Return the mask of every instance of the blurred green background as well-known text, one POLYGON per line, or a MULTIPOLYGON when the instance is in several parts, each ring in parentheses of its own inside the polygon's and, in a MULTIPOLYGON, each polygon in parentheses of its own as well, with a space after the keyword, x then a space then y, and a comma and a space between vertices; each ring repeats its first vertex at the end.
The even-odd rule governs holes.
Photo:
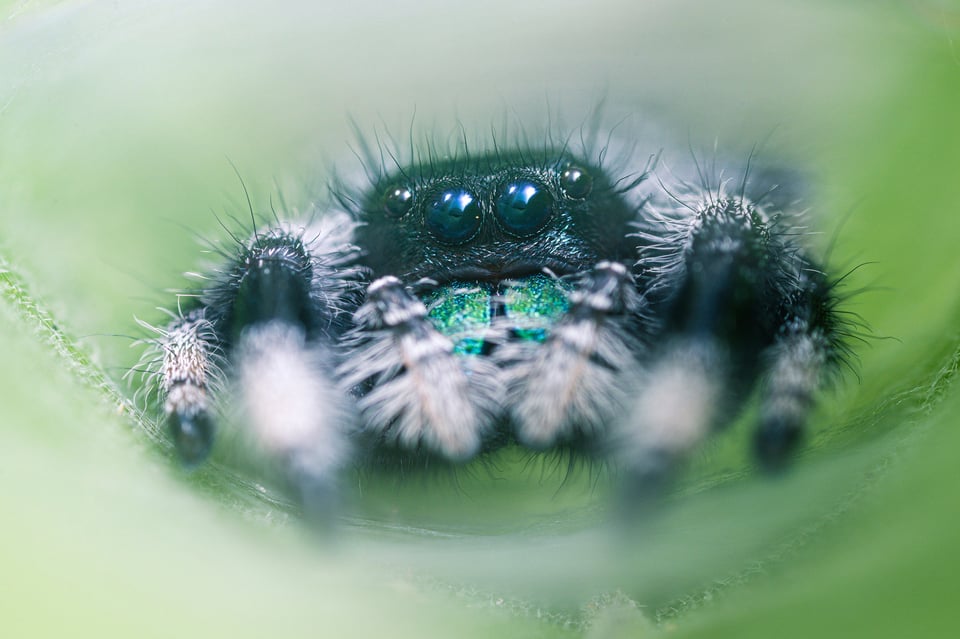
POLYGON ((148 0, 125 2, 1 2, 0 10, 0 291, 0 636, 349 636, 670 637, 954 636, 960 562, 960 432, 953 379, 960 361, 960 116, 960 6, 946 1, 824 2, 496 2, 459 7, 433 0, 403 5, 148 0), (413 116, 424 127, 457 119, 481 131, 507 113, 534 123, 549 109, 575 124, 603 97, 610 120, 648 118, 696 142, 742 152, 766 138, 765 154, 810 173, 813 242, 822 250, 837 236, 831 262, 839 270, 870 261, 851 278, 850 289, 868 289, 848 302, 882 338, 858 347, 860 370, 823 399, 809 446, 791 473, 774 481, 752 473, 743 427, 721 434, 698 455, 662 513, 628 537, 604 526, 605 482, 582 476, 561 489, 562 474, 506 455, 496 473, 481 469, 462 476, 457 490, 434 478, 399 486, 388 479, 355 478, 340 534, 331 547, 309 536, 281 496, 219 465, 186 475, 145 431, 119 378, 136 361, 134 316, 159 322, 183 271, 201 268, 201 238, 223 237, 215 215, 238 210, 242 195, 229 162, 236 163, 260 211, 281 191, 301 206, 321 189, 333 160, 351 159, 349 121, 403 131, 413 116))

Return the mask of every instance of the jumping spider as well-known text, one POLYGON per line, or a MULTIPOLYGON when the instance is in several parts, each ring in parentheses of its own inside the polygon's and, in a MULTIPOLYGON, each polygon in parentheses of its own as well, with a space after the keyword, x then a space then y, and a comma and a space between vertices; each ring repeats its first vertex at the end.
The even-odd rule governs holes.
POLYGON ((750 162, 723 175, 700 165, 695 156, 666 168, 656 152, 639 163, 609 161, 609 148, 575 153, 561 143, 537 148, 441 151, 432 145, 401 162, 390 149, 361 148, 366 176, 360 187, 333 180, 330 201, 307 220, 255 224, 250 237, 221 250, 224 259, 182 303, 147 354, 148 386, 157 393, 178 452, 189 465, 201 462, 212 449, 215 415, 227 411, 286 472, 306 508, 321 509, 335 490, 336 476, 350 463, 409 466, 463 463, 507 445, 604 457, 617 463, 627 488, 642 491, 660 481, 710 430, 729 422, 758 384, 760 410, 753 441, 760 464, 778 468, 797 446, 818 388, 848 353, 835 283, 800 247, 791 188, 776 188, 772 172, 750 170, 750 162))

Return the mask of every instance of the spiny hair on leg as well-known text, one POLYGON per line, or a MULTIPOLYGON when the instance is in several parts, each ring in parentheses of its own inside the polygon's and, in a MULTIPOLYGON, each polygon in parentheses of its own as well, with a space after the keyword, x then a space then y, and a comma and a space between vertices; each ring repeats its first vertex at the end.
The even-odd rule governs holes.
POLYGON ((209 453, 213 436, 213 399, 225 386, 225 358, 213 324, 206 317, 205 309, 197 308, 185 314, 181 311, 170 313, 173 319, 164 329, 139 320, 139 325, 157 336, 140 342, 148 345, 138 365, 130 371, 140 371, 142 386, 135 399, 149 404, 162 403, 164 417, 178 451, 186 464, 193 465, 203 461, 209 453))
POLYGON ((757 150, 756 146, 744 161, 739 163, 720 158, 715 150, 701 154, 689 148, 687 156, 659 157, 652 182, 658 187, 648 192, 631 236, 638 239, 637 271, 652 277, 653 281, 648 289, 653 297, 669 291, 673 284, 684 277, 689 254, 694 250, 693 244, 704 224, 716 227, 725 219, 734 224, 745 224, 755 227, 757 231, 743 237, 753 242, 772 244, 771 252, 779 254, 781 263, 771 269, 770 276, 785 281, 794 276, 799 262, 797 256, 800 250, 793 239, 807 233, 804 223, 807 211, 800 209, 799 184, 804 180, 800 172, 767 168, 761 170, 754 167, 757 150))
POLYGON ((266 258, 281 259, 287 267, 297 270, 302 281, 310 316, 316 325, 307 326, 309 337, 316 331, 332 337, 343 330, 362 293, 366 270, 355 263, 361 251, 353 242, 357 222, 347 213, 334 211, 326 215, 312 217, 303 222, 285 220, 251 231, 247 240, 234 239, 232 245, 216 247, 222 262, 209 270, 214 275, 205 278, 200 298, 215 321, 229 318, 236 304, 242 283, 257 264, 266 258))

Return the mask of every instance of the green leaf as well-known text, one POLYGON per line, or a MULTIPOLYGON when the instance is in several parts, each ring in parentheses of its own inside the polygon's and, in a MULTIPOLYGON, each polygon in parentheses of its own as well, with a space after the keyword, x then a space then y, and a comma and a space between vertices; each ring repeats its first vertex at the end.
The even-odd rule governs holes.
POLYGON ((304 2, 273 9, 255 2, 7 2, 0 9, 0 198, 0 514, 0 635, 7 636, 622 636, 950 636, 953 630, 960 529, 956 371, 960 362, 960 222, 959 13, 948 3, 731 2, 492 4, 451 8, 437 4, 326 7, 304 2), (413 483, 360 477, 334 545, 315 540, 281 495, 219 462, 191 475, 178 468, 150 415, 140 415, 122 374, 137 362, 135 316, 160 323, 184 271, 202 268, 201 238, 225 237, 218 221, 247 215, 230 160, 238 166, 260 212, 281 194, 300 207, 323 190, 332 157, 350 160, 348 111, 366 131, 384 119, 393 131, 406 131, 416 107, 418 124, 459 120, 482 132, 507 109, 531 123, 544 118, 543 95, 575 126, 603 93, 611 119, 637 113, 738 153, 766 137, 765 155, 808 170, 813 186, 810 227, 826 231, 820 249, 837 239, 830 263, 837 273, 868 262, 850 277, 850 289, 867 288, 846 304, 870 323, 877 337, 856 348, 863 362, 821 403, 808 447, 789 474, 770 480, 750 468, 745 421, 706 445, 661 513, 629 537, 610 529, 604 507, 608 484, 584 474, 562 487, 563 473, 507 452, 493 472, 476 468, 453 487, 438 477, 413 483))

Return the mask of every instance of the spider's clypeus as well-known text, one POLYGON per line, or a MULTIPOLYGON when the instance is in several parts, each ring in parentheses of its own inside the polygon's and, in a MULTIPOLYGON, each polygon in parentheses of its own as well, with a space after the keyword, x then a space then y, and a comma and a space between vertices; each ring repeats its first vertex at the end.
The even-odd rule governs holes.
POLYGON ((304 220, 286 219, 282 212, 220 250, 224 261, 183 297, 169 325, 157 328, 145 357, 146 387, 157 395, 178 452, 189 465, 203 461, 214 443, 215 422, 228 422, 250 433, 258 449, 281 466, 307 509, 324 512, 342 471, 353 464, 387 468, 463 463, 507 445, 519 445, 535 451, 558 450, 610 461, 619 468, 626 495, 646 493, 660 482, 709 431, 730 422, 758 385, 759 409, 753 442, 760 465, 778 469, 797 446, 818 390, 849 354, 835 281, 799 245, 798 201, 789 175, 740 166, 708 169, 692 154, 678 162, 627 151, 614 161, 607 143, 597 150, 585 143, 577 153, 564 143, 469 152, 463 144, 445 152, 430 144, 403 162, 391 150, 360 145, 365 175, 355 186, 333 178, 330 199, 304 220))

